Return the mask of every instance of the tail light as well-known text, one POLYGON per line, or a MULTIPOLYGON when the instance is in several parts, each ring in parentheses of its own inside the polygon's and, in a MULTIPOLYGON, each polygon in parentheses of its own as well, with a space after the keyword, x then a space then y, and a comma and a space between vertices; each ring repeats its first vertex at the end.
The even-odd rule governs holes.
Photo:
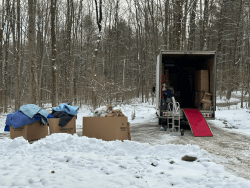
POLYGON ((212 114, 203 114, 204 117, 212 117, 212 114))

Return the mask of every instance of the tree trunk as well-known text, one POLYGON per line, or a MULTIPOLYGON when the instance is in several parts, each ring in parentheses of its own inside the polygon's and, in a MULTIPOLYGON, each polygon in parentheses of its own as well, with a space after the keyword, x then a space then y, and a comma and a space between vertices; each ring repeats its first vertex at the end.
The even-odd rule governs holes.
POLYGON ((16 71, 17 75, 16 84, 15 103, 15 110, 19 109, 21 105, 20 103, 21 91, 21 48, 20 42, 21 38, 20 34, 21 30, 20 23, 20 0, 17 0, 17 60, 16 71))
MULTIPOLYGON (((41 61, 41 65, 39 78, 38 87, 38 102, 40 107, 42 104, 42 89, 43 69, 44 62, 45 56, 44 58, 45 54, 45 49, 47 36, 48 24, 48 14, 46 11, 45 22, 45 31, 42 50, 41 61)), ((48 10, 48 2, 47 5, 47 9, 45 10, 48 10)))
POLYGON ((169 1, 165 0, 165 26, 164 31, 165 29, 164 35, 165 33, 164 38, 164 44, 166 45, 166 49, 168 49, 169 44, 168 43, 168 37, 169 33, 168 30, 169 24, 168 20, 169 16, 168 11, 169 6, 167 2, 169 1))
POLYGON ((196 27, 195 23, 196 13, 196 6, 197 0, 194 0, 192 7, 192 9, 190 18, 190 22, 189 26, 190 24, 189 40, 189 50, 195 50, 195 37, 196 27))
POLYGON ((3 63, 3 33, 5 25, 5 21, 4 17, 5 18, 4 14, 5 14, 4 10, 3 6, 4 8, 4 0, 2 2, 2 10, 3 8, 1 18, 0 37, 0 111, 1 113, 3 109, 2 105, 3 106, 3 79, 2 69, 3 63))
POLYGON ((8 76, 7 69, 8 62, 9 42, 9 34, 10 36, 9 22, 8 22, 7 26, 6 39, 4 47, 5 45, 5 53, 4 68, 4 72, 3 77, 4 75, 3 81, 4 81, 3 85, 4 101, 4 113, 7 113, 7 93, 9 86, 8 88, 7 80, 8 82, 7 77, 8 76))
POLYGON ((57 0, 51 0, 51 40, 52 58, 52 64, 51 62, 52 68, 51 66, 52 74, 52 105, 53 107, 57 106, 57 81, 56 79, 57 73, 58 67, 57 69, 56 58, 57 53, 56 41, 55 24, 55 18, 56 10, 57 0))
POLYGON ((73 102, 73 78, 74 62, 72 61, 71 48, 71 34, 72 28, 73 10, 73 0, 67 0, 67 54, 68 54, 67 58, 68 62, 66 63, 68 68, 66 86, 66 100, 71 103, 73 102))
MULTIPOLYGON (((237 25, 235 30, 234 39, 233 51, 232 56, 233 54, 233 60, 231 64, 230 65, 231 68, 230 73, 231 73, 230 75, 231 77, 235 75, 235 69, 234 67, 236 62, 236 58, 237 54, 236 56, 237 47, 238 35, 240 20, 241 17, 242 3, 243 0, 240 0, 239 11, 237 21, 237 25)), ((231 97, 231 92, 232 92, 234 88, 233 89, 233 85, 234 85, 238 84, 236 82, 232 80, 234 82, 229 83, 229 87, 227 89, 227 99, 229 100, 231 97)))
POLYGON ((177 0, 177 17, 178 17, 176 25, 178 26, 176 27, 177 33, 177 50, 179 51, 181 48, 181 24, 182 10, 182 6, 180 0, 177 0))
POLYGON ((38 103, 37 102, 38 97, 37 94, 37 73, 36 54, 36 42, 35 38, 36 34, 35 22, 36 12, 36 0, 28 0, 28 5, 29 25, 29 29, 28 40, 29 46, 28 44, 29 52, 29 97, 28 99, 29 103, 34 104, 38 103))
POLYGON ((14 78, 15 82, 15 89, 16 87, 15 94, 15 110, 18 110, 19 108, 17 96, 18 94, 18 66, 17 52, 16 35, 16 29, 14 20, 16 20, 15 11, 15 3, 13 3, 12 6, 12 18, 14 18, 10 20, 11 24, 12 36, 13 46, 14 50, 13 50, 15 66, 15 70, 17 71, 17 76, 16 74, 14 78))
POLYGON ((208 21, 209 15, 208 8, 209 0, 205 0, 204 7, 204 15, 203 30, 203 36, 201 40, 202 40, 202 44, 200 45, 202 45, 202 49, 206 50, 207 48, 207 31, 208 21))
POLYGON ((186 3, 185 6, 184 14, 183 18, 184 16, 183 26, 184 24, 182 32, 183 45, 182 45, 184 50, 187 50, 187 46, 186 33, 187 18, 188 3, 188 0, 184 3, 186 3))

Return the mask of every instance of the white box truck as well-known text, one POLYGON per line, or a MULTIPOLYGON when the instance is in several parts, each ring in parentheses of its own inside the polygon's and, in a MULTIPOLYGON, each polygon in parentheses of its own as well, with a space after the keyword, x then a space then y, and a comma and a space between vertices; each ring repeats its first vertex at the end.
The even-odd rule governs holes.
POLYGON ((156 105, 157 115, 159 119, 159 124, 161 124, 162 120, 167 118, 167 116, 170 116, 169 109, 166 105, 166 101, 164 101, 163 88, 163 83, 167 81, 172 88, 173 86, 175 99, 180 105, 180 119, 186 120, 185 114, 183 113, 183 109, 199 109, 201 113, 206 120, 211 120, 215 118, 216 102, 216 51, 161 51, 157 57, 156 74, 156 86, 155 90, 156 96, 156 105), (209 95, 208 103, 202 103, 205 93, 209 95))

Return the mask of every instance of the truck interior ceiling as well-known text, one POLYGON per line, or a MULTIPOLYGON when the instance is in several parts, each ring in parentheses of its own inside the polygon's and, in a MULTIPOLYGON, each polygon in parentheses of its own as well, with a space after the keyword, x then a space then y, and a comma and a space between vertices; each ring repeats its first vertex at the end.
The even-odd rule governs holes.
POLYGON ((212 93, 213 89, 213 85, 211 85, 213 77, 213 65, 212 61, 214 61, 214 54, 208 54, 204 55, 196 54, 162 54, 162 74, 164 74, 172 87, 174 88, 174 94, 176 101, 180 103, 180 108, 197 108, 196 104, 197 92, 195 77, 196 77, 196 71, 201 70, 209 70, 212 74, 208 73, 208 82, 209 92, 212 93))

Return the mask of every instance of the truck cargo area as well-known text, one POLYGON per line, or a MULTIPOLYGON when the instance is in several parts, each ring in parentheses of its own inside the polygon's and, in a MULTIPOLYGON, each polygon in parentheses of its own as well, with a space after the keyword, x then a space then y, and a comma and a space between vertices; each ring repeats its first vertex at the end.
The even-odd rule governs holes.
MULTIPOLYGON (((174 94, 176 101, 180 103, 181 109, 185 108, 194 109, 199 109, 199 102, 201 99, 200 95, 200 91, 204 90, 209 93, 214 94, 214 68, 215 54, 204 54, 200 53, 196 54, 187 54, 181 53, 183 54, 166 53, 162 52, 162 56, 161 60, 162 64, 161 70, 161 74, 166 76, 166 79, 169 80, 170 84, 174 89, 174 94), (203 79, 202 83, 199 83, 199 79, 203 79), (198 71, 202 69, 204 71, 198 71)), ((211 105, 210 110, 216 105, 211 105)))

